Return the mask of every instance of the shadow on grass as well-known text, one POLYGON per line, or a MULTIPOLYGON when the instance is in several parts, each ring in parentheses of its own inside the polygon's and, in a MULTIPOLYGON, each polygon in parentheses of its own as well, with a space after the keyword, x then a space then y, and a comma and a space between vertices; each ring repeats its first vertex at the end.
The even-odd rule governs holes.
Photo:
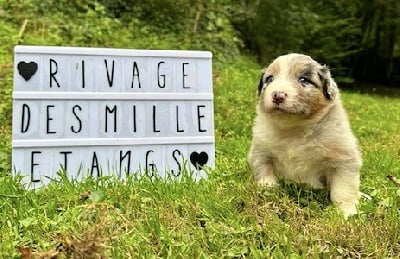
POLYGON ((306 220, 310 219, 310 217, 317 218, 321 216, 326 209, 331 206, 329 195, 329 191, 326 189, 313 189, 305 184, 296 183, 286 180, 281 180, 279 187, 270 189, 269 187, 261 188, 258 194, 261 204, 270 203, 276 204, 273 207, 279 219, 285 222, 291 221, 293 218, 300 217, 306 220))

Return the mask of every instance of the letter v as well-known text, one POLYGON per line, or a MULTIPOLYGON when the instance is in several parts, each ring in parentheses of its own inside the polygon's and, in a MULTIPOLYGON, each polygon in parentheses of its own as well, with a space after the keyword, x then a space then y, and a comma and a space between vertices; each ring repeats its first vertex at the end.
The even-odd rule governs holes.
POLYGON ((107 73, 107 79, 110 89, 113 85, 114 73, 114 66, 115 62, 113 59, 112 63, 111 74, 111 78, 110 75, 108 67, 108 64, 106 59, 104 59, 105 64, 107 73))

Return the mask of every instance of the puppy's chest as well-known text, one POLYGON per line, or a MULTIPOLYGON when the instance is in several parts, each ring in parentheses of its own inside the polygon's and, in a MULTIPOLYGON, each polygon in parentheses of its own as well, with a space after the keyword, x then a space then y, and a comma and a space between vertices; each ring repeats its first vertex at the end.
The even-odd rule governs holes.
POLYGON ((276 175, 289 179, 296 182, 306 183, 315 188, 320 188, 324 187, 320 180, 321 176, 324 175, 323 151, 320 146, 312 141, 289 141, 276 145, 271 151, 274 170, 276 175))

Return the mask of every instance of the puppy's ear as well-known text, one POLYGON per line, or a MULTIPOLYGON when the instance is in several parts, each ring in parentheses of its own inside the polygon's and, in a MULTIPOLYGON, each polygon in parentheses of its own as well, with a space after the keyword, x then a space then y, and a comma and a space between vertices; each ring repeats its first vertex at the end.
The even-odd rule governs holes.
POLYGON ((257 96, 260 96, 261 94, 262 89, 264 84, 264 69, 261 74, 258 86, 257 96))
POLYGON ((324 95, 326 99, 331 100, 335 99, 336 95, 338 91, 337 85, 333 78, 332 79, 331 74, 329 68, 325 65, 321 66, 320 67, 318 73, 320 79, 322 83, 322 90, 324 95))

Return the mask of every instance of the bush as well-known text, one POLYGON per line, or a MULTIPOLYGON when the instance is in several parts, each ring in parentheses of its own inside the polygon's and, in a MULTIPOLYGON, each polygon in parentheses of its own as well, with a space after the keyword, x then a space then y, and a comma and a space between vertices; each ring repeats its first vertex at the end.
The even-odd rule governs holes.
POLYGON ((95 1, 77 0, 71 1, 27 0, 23 6, 8 2, 2 3, 4 10, 10 10, 5 17, 8 21, 18 26, 23 23, 24 19, 30 19, 22 44, 62 45, 93 46, 131 48, 162 49, 186 49, 211 50, 216 60, 226 62, 239 55, 239 47, 241 42, 236 31, 231 24, 228 11, 232 4, 233 0, 222 1, 206 0, 154 0, 148 1, 144 0, 108 1, 110 0, 95 1), (16 16, 12 14, 21 14, 16 16))

